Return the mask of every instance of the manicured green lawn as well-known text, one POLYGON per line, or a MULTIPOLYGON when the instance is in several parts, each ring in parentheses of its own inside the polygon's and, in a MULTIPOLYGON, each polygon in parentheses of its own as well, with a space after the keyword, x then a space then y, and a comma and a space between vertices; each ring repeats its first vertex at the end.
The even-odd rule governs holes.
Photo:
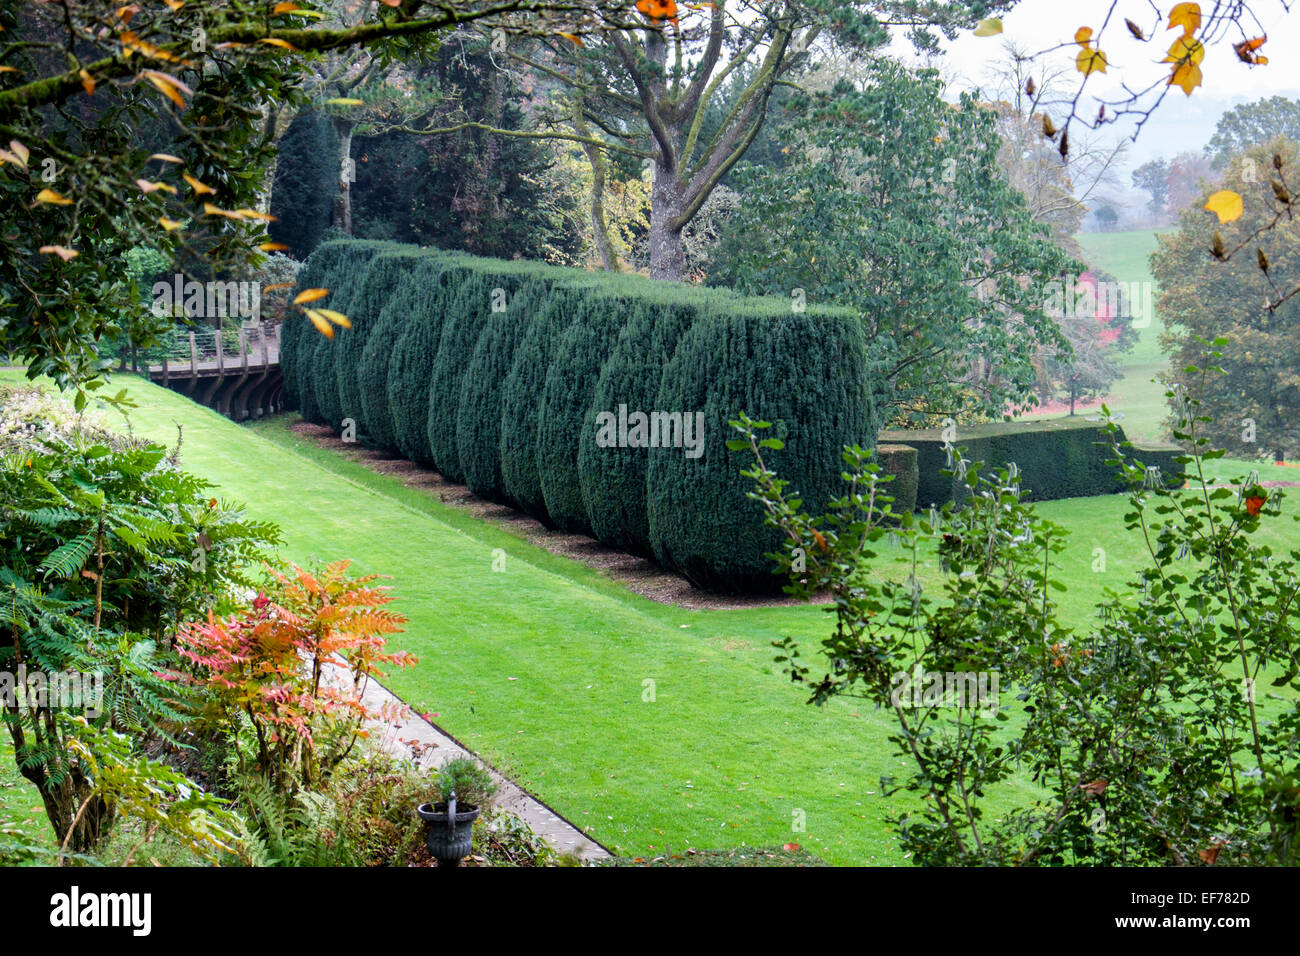
MULTIPOLYGON (((779 846, 792 841, 829 863, 903 863, 882 817, 903 799, 880 797, 879 777, 907 771, 885 738, 891 724, 866 704, 844 701, 813 709, 772 663, 771 640, 786 633, 813 642, 831 623, 825 610, 803 606, 691 612, 650 602, 585 566, 554 556, 332 451, 318 449, 288 431, 289 417, 240 427, 182 398, 137 379, 121 378, 142 407, 133 416, 135 431, 174 444, 177 421, 184 424, 183 466, 216 482, 218 496, 244 502, 255 515, 279 522, 287 538, 286 556, 298 560, 351 557, 361 570, 388 573, 409 623, 398 644, 421 657, 417 669, 392 673, 389 683, 399 695, 610 848, 629 858, 694 847, 779 846), (494 549, 506 551, 505 572, 493 572, 494 549), (791 829, 797 810, 806 814, 807 832, 791 829)), ((1134 540, 1122 529, 1123 497, 1047 502, 1041 512, 1076 531, 1060 573, 1070 589, 1062 604, 1077 627, 1090 625, 1092 601, 1105 585, 1116 589, 1139 563, 1134 540), (1091 571, 1095 546, 1107 551, 1106 573, 1091 571)), ((1001 795, 991 811, 1026 800, 1032 788, 1022 781, 1001 795)), ((1264 532, 1282 542, 1297 532, 1289 523, 1264 532)), ((880 562, 904 575, 901 555, 889 552, 880 562)), ((940 571, 928 560, 922 579, 937 585, 940 571)))
MULTIPOLYGON (((1135 441, 1154 441, 1167 439, 1163 420, 1167 414, 1165 386, 1153 379, 1168 368, 1168 360, 1157 341, 1164 324, 1156 311, 1147 326, 1139 330, 1139 339, 1133 350, 1120 358, 1125 373, 1113 386, 1107 404, 1113 412, 1124 413, 1123 425, 1128 436, 1135 441)), ((1149 257, 1156 247, 1157 230, 1136 230, 1131 232, 1081 234, 1077 236, 1089 263, 1112 274, 1121 282, 1151 283, 1153 302, 1157 294, 1149 264, 1149 257)))

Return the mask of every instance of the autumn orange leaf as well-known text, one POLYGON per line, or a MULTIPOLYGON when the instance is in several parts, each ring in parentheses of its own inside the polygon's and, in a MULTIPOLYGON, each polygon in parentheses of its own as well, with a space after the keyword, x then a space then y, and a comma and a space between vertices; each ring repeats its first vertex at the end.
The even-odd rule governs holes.
POLYGON ((1261 36, 1251 39, 1247 39, 1233 45, 1234 52, 1242 62, 1252 65, 1266 65, 1269 57, 1260 55, 1255 52, 1267 41, 1267 36, 1261 36))
POLYGON ((83 88, 88 96, 94 93, 96 86, 95 82, 91 75, 85 68, 79 70, 78 74, 83 88))
POLYGON ((296 48, 286 41, 280 38, 274 37, 260 38, 257 42, 291 51, 296 51, 296 48))
POLYGON ((175 77, 168 74, 152 70, 145 70, 142 75, 164 95, 181 109, 186 109, 187 105, 181 93, 192 94, 192 90, 175 77))
POLYGON ((301 9, 295 2, 279 2, 271 10, 271 15, 277 15, 292 12, 301 9))
POLYGON ((162 0, 167 5, 169 9, 175 12, 184 6, 185 0, 162 0))
POLYGON ((294 305, 302 304, 319 300, 329 294, 329 290, 324 288, 309 288, 298 294, 293 301, 294 305))
POLYGON ((286 244, 278 242, 267 242, 258 245, 258 249, 265 252, 286 251, 290 248, 286 244))
POLYGON ((275 283, 264 287, 262 291, 265 292, 270 292, 294 288, 294 283, 275 283))
POLYGON ((1246 498, 1245 502, 1247 513, 1251 516, 1258 516, 1268 497, 1256 494, 1246 498))
POLYGON ((0 73, 10 73, 8 72, 17 73, 21 72, 16 68, 11 66, 5 65, 0 67, 0 73))
POLYGON ((585 44, 581 37, 575 34, 569 33, 560 33, 559 35, 569 40, 576 45, 581 47, 585 47, 585 44))
POLYGON ((183 178, 191 187, 196 195, 210 194, 214 194, 215 190, 208 186, 189 174, 183 174, 183 178))
POLYGON ((1216 214, 1221 224, 1237 220, 1242 216, 1244 209, 1243 199, 1239 194, 1231 190, 1220 190, 1211 195, 1203 207, 1207 210, 1216 214))
POLYGON ((227 210, 220 208, 209 202, 203 203, 205 215, 214 215, 236 220, 242 220, 244 217, 240 212, 227 210))
POLYGON ((677 10, 675 0, 637 0, 636 9, 652 20, 668 19, 675 20, 677 16, 677 10))

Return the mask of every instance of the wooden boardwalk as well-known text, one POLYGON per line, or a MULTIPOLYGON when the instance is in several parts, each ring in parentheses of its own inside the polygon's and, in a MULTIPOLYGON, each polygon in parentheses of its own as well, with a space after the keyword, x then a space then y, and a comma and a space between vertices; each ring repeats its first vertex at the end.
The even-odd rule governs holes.
POLYGON ((149 377, 155 382, 189 397, 237 421, 259 417, 281 410, 283 406, 283 381, 279 361, 279 324, 242 325, 228 330, 222 321, 217 328, 191 331, 172 346, 156 364, 149 365, 149 377))

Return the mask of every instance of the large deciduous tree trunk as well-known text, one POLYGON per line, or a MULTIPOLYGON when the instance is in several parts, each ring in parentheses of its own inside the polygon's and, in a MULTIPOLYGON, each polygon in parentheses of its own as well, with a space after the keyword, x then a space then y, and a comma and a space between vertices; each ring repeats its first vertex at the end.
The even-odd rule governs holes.
POLYGON ((649 260, 650 276, 657 279, 680 280, 685 277, 685 253, 681 222, 684 204, 683 187, 674 173, 656 163, 651 196, 651 217, 649 239, 649 260))

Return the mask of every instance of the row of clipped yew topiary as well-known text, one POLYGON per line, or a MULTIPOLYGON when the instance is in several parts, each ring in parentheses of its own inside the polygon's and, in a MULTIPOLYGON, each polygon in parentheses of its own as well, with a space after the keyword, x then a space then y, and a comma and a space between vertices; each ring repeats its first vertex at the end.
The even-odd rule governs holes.
POLYGON ((297 316, 282 331, 281 358, 287 389, 305 419, 338 429, 351 419, 359 440, 430 466, 484 498, 511 505, 558 529, 589 534, 618 549, 651 557, 702 587, 725 592, 773 592, 782 586, 767 555, 781 544, 740 474, 744 463, 725 447, 739 412, 769 421, 785 444, 771 459, 795 493, 814 510, 842 492, 840 451, 846 443, 872 447, 879 425, 862 327, 843 313, 812 307, 797 312, 789 302, 738 297, 730 292, 521 262, 509 262, 373 241, 337 241, 322 244, 304 265, 298 286, 331 290, 322 305, 348 315, 352 326, 327 339, 297 316), (658 448, 637 444, 658 435, 658 448))

